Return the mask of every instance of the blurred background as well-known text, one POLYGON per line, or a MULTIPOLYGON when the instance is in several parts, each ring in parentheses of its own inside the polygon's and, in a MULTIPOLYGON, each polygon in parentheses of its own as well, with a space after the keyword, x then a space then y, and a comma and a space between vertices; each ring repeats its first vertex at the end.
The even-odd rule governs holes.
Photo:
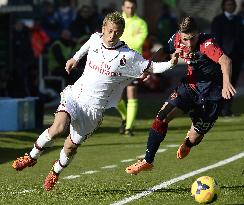
MULTIPOLYGON (((59 93, 67 84, 71 84, 77 80, 82 73, 86 58, 82 59, 79 64, 79 68, 69 76, 64 72, 64 67, 65 63, 84 42, 88 39, 91 34, 100 30, 104 16, 108 13, 116 10, 121 11, 121 0, 30 0, 0 0, 0 107, 1 102, 5 104, 4 100, 26 98, 32 99, 36 105, 36 111, 41 117, 44 107, 51 107, 57 105, 59 98, 59 93)), ((143 57, 149 58, 161 47, 166 43, 169 38, 177 29, 177 23, 182 16, 190 15, 197 18, 201 32, 210 32, 211 23, 214 17, 222 12, 221 5, 222 0, 201 0, 197 1, 193 0, 138 0, 137 14, 147 22, 149 33, 144 43, 143 50, 143 57)), ((167 94, 167 90, 175 85, 175 84, 185 72, 185 65, 180 64, 177 69, 181 71, 176 76, 174 73, 158 75, 153 75, 147 83, 140 85, 139 93, 143 94, 154 92, 158 92, 167 94)), ((235 13, 241 15, 243 20, 243 0, 236 0, 237 6, 235 13)), ((241 71, 237 85, 240 96, 243 93, 242 80, 244 76, 241 71)), ((36 124, 42 125, 42 119, 37 119, 36 124)))

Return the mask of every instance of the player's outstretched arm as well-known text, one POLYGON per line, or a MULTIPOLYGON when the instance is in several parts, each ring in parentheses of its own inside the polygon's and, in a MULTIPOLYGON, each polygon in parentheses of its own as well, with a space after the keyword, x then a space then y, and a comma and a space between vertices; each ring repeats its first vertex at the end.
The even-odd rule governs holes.
POLYGON ((70 74, 71 70, 76 68, 77 62, 74 58, 70 58, 72 59, 69 59, 66 63, 65 69, 68 74, 70 74))
POLYGON ((179 55, 179 53, 183 51, 181 49, 177 49, 171 56, 171 60, 167 62, 156 62, 152 61, 152 65, 151 66, 148 70, 147 72, 152 73, 161 73, 166 71, 167 70, 172 69, 176 64, 177 66, 179 55))
POLYGON ((224 54, 219 58, 219 61, 218 61, 221 66, 221 68, 223 76, 223 80, 222 97, 225 99, 229 99, 236 94, 236 90, 235 89, 231 83, 231 79, 232 69, 232 63, 230 58, 224 54))
POLYGON ((150 78, 150 73, 161 73, 167 70, 173 68, 176 64, 177 66, 179 55, 182 51, 182 49, 178 49, 178 47, 175 52, 171 55, 171 60, 167 62, 156 62, 152 61, 152 65, 146 70, 144 72, 140 77, 141 80, 146 81, 150 78))

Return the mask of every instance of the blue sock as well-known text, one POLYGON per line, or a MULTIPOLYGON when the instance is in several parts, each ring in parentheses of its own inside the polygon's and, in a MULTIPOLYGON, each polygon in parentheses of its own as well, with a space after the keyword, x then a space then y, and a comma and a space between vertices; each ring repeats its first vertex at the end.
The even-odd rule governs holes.
POLYGON ((151 163, 154 161, 154 158, 157 151, 159 147, 161 142, 164 140, 166 133, 167 132, 163 133, 164 134, 158 132, 151 128, 149 132, 149 135, 147 144, 147 148, 145 158, 146 162, 151 163))

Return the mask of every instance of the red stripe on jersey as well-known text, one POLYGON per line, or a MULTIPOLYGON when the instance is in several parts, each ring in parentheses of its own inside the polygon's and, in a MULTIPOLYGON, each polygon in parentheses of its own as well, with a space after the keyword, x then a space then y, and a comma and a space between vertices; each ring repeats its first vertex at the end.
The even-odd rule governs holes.
POLYGON ((189 84, 189 85, 192 89, 196 89, 196 81, 194 76, 192 67, 188 65, 188 61, 190 61, 190 57, 189 56, 190 50, 181 42, 180 33, 176 33, 174 41, 174 47, 177 48, 181 48, 183 51, 180 55, 181 58, 184 59, 184 60, 187 64, 188 68, 187 77, 187 81, 189 84))
POLYGON ((175 34, 174 45, 175 48, 180 48, 180 35, 181 34, 177 33, 175 34))
POLYGON ((187 81, 189 85, 192 89, 196 89, 196 82, 195 78, 193 74, 193 70, 191 66, 188 65, 188 70, 187 75, 186 79, 187 77, 187 81))

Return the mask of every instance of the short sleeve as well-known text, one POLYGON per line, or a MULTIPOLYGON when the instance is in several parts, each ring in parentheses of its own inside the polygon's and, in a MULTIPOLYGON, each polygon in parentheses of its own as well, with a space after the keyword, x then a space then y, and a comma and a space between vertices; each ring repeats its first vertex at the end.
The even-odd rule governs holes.
POLYGON ((219 59, 223 54, 223 52, 221 48, 215 43, 214 39, 211 38, 211 39, 206 40, 205 42, 201 44, 200 51, 204 54, 209 58, 215 62, 217 63, 219 60, 219 59))

